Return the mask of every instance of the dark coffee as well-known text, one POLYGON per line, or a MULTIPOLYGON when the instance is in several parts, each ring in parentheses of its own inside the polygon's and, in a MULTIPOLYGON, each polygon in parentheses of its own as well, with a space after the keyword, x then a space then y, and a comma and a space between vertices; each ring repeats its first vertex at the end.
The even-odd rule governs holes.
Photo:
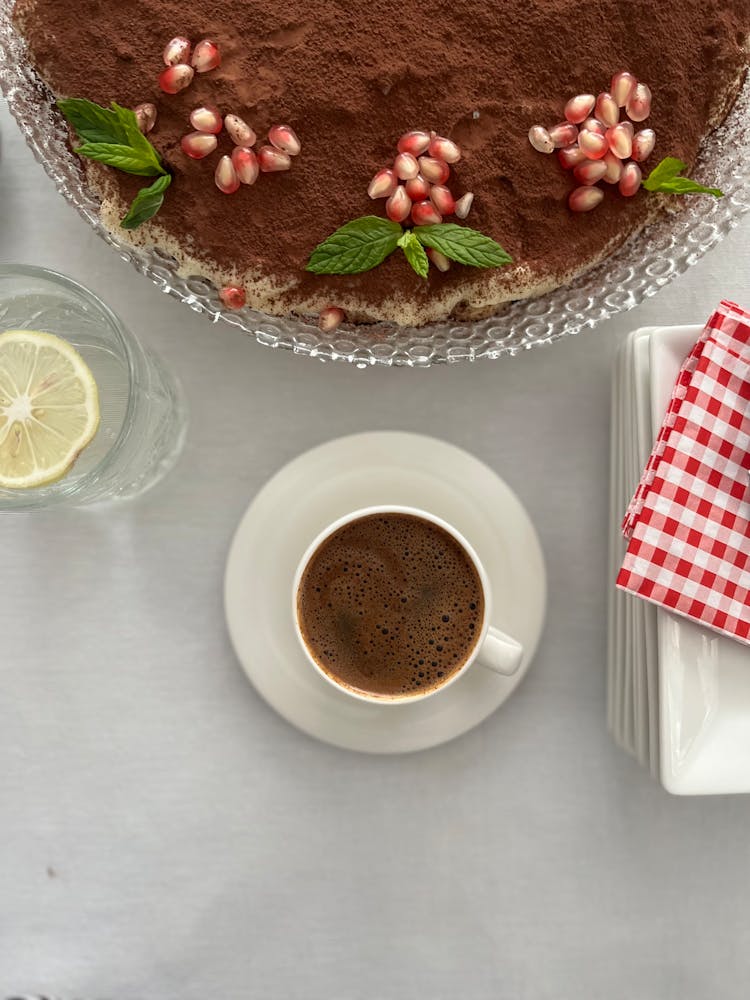
POLYGON ((398 513, 381 513, 363 517, 338 529, 319 546, 303 572, 297 595, 298 617, 303 638, 315 660, 327 674, 348 688, 367 693, 392 697, 421 693, 441 686, 463 666, 476 645, 484 618, 483 589, 476 568, 462 546, 444 529, 418 516, 398 513))

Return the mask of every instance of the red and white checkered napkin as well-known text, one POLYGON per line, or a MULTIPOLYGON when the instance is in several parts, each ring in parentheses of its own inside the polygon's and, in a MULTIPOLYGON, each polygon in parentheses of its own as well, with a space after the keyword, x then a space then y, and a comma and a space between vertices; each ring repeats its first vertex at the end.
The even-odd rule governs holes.
POLYGON ((663 426, 622 526, 629 545, 616 585, 750 645, 750 314, 725 300, 714 313, 681 370, 663 426))

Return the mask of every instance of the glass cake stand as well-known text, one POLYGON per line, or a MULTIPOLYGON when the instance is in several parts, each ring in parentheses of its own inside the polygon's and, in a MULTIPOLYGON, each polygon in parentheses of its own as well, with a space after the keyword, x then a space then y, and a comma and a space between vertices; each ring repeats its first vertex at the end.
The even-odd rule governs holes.
POLYGON ((54 105, 54 97, 28 62, 25 43, 11 22, 12 0, 0 0, 0 87, 29 146, 59 190, 107 243, 164 291, 181 300, 192 309, 241 328, 262 344, 325 360, 343 360, 360 366, 377 365, 425 366, 513 355, 535 345, 547 344, 635 307, 692 265, 729 232, 750 208, 750 152, 745 138, 750 132, 750 76, 727 119, 703 144, 693 176, 726 192, 724 198, 683 198, 678 210, 665 213, 598 265, 565 286, 538 297, 507 303, 492 317, 474 322, 430 324, 419 328, 380 324, 369 326, 343 325, 331 334, 321 333, 315 324, 294 318, 277 318, 247 308, 231 312, 222 306, 216 286, 204 276, 181 277, 174 258, 157 247, 134 247, 109 231, 101 222, 97 197, 88 187, 78 159, 69 149, 67 127, 54 105))

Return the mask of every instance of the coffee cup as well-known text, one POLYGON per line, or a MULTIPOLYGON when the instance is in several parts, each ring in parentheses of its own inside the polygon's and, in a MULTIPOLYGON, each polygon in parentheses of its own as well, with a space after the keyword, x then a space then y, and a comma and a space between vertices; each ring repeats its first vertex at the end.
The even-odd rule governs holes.
POLYGON ((492 590, 488 575, 476 551, 458 530, 440 517, 421 509, 397 505, 382 505, 356 510, 334 521, 313 539, 299 561, 292 587, 292 609, 294 626, 301 649, 313 669, 336 689, 358 700, 380 704, 412 703, 443 691, 471 669, 486 669, 508 677, 520 668, 524 650, 519 642, 492 625, 492 590))

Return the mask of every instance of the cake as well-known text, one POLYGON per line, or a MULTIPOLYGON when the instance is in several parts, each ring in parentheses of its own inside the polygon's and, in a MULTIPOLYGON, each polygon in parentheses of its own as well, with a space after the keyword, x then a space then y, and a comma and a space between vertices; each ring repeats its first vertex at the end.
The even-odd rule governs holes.
POLYGON ((747 0, 683 0, 678 4, 649 0, 465 0, 428 4, 411 0, 339 3, 334 0, 192 0, 191 4, 167 0, 78 0, 17 0, 13 16, 28 45, 30 60, 55 95, 131 107, 152 101, 159 115, 149 137, 174 178, 159 213, 127 234, 119 223, 144 180, 87 160, 84 167, 101 200, 104 224, 138 244, 157 246, 176 257, 181 271, 245 290, 247 304, 269 314, 315 316, 333 305, 358 324, 384 321, 407 325, 487 316, 505 301, 543 293, 591 267, 645 225, 671 197, 644 191, 626 198, 611 184, 594 212, 572 212, 567 204, 573 181, 554 156, 541 155, 528 141, 530 127, 562 121, 565 102, 571 95, 607 91, 613 74, 625 69, 649 85, 653 98, 648 122, 658 138, 644 172, 668 155, 693 165, 701 141, 724 119, 741 85, 747 64, 750 10, 747 0), (362 274, 318 275, 305 270, 313 249, 337 228, 356 217, 384 214, 384 202, 368 198, 368 186, 376 172, 392 164, 400 135, 412 130, 433 130, 459 144, 462 155, 448 185, 456 196, 471 191, 475 197, 466 224, 497 240, 513 259, 507 266, 481 269, 458 265, 420 277, 400 252, 362 274), (240 116, 263 138, 274 123, 289 123, 303 146, 289 170, 261 175, 258 182, 227 196, 213 183, 216 162, 234 148, 225 130, 218 138, 218 150, 200 161, 186 156, 181 145, 193 109, 206 104, 240 116), (222 55, 219 68, 195 75, 190 87, 170 96, 158 84, 164 45, 175 36, 214 40, 222 55))

